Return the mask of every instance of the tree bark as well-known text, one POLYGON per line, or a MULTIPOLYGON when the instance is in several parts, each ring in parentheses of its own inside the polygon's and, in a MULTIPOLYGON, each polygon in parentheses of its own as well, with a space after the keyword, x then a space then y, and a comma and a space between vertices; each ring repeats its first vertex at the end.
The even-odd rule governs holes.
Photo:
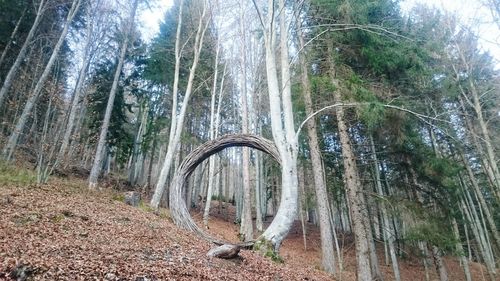
MULTIPOLYGON (((65 160, 68 145, 70 141, 71 135, 73 131, 76 114, 78 109, 78 105, 80 101, 82 90, 87 72, 90 64, 91 58, 90 50, 93 43, 94 23, 94 19, 91 19, 90 23, 88 23, 87 30, 87 35, 83 57, 83 63, 80 70, 76 86, 74 92, 69 114, 67 119, 65 132, 62 139, 59 151, 54 168, 57 168, 57 164, 65 160)), ((90 13, 88 17, 91 17, 90 13)))
MULTIPOLYGON (((380 209, 382 214, 383 236, 386 241, 385 241, 388 245, 391 261, 395 278, 396 281, 400 281, 401 279, 395 248, 394 243, 394 231, 390 222, 386 207, 384 203, 380 204, 380 209)), ((380 170, 378 159, 376 152, 375 147, 372 136, 370 134, 370 142, 371 148, 372 158, 374 162, 375 180, 376 189, 378 194, 383 198, 384 196, 380 174, 380 170)))
MULTIPOLYGON (((289 85, 290 81, 289 71, 288 44, 288 32, 280 32, 281 38, 280 43, 281 47, 282 87, 279 86, 277 72, 277 68, 275 50, 275 27, 273 26, 274 18, 274 1, 268 1, 268 17, 265 24, 255 0, 253 2, 256 8, 264 30, 266 68, 269 100, 272 132, 273 138, 279 152, 282 164, 281 171, 282 184, 281 199, 281 203, 273 221, 263 234, 259 238, 256 244, 256 248, 260 248, 264 252, 271 249, 278 252, 282 241, 286 236, 291 228, 297 212, 298 194, 297 162, 298 150, 298 144, 294 129, 294 124, 290 89, 289 85)), ((286 17, 286 12, 280 13, 281 29, 288 30, 287 28, 283 28, 288 21, 286 17)), ((279 0, 279 11, 285 11, 284 0, 279 0)))
POLYGON ((466 281, 472 281, 472 279, 470 271, 469 264, 464 252, 461 241, 459 232, 458 225, 455 219, 453 217, 452 223, 454 235, 456 240, 457 240, 456 249, 460 256, 461 265, 462 265, 466 279, 466 281))
MULTIPOLYGON (((216 56, 214 64, 214 79, 212 88, 211 105, 210 116, 209 133, 209 137, 212 141, 215 137, 215 132, 218 128, 215 128, 215 121, 217 112, 215 108, 217 88, 218 66, 219 61, 220 43, 218 37, 217 41, 216 56)), ((203 217, 203 223, 205 227, 208 227, 208 220, 211 203, 211 195, 213 192, 214 177, 216 160, 215 156, 209 158, 208 186, 207 197, 203 217)))
MULTIPOLYGON (((240 234, 243 241, 248 241, 253 239, 253 224, 251 212, 252 208, 250 181, 250 152, 248 147, 242 147, 242 164, 243 186, 242 185, 243 193, 243 203, 241 221, 240 234)), ((241 47, 240 51, 241 85, 241 106, 242 114, 241 118, 242 122, 242 133, 246 135, 249 131, 249 122, 247 88, 247 59, 246 38, 245 13, 243 8, 240 4, 240 25, 241 47)))
POLYGON ((439 273, 440 281, 449 281, 447 271, 443 261, 442 256, 439 249, 435 246, 432 247, 432 252, 434 260, 438 273, 439 273))
POLYGON ((302 230, 303 237, 304 251, 307 251, 307 229, 305 221, 305 214, 304 210, 305 206, 305 176, 304 169, 301 165, 298 169, 299 187, 299 202, 298 206, 299 210, 299 214, 302 230))

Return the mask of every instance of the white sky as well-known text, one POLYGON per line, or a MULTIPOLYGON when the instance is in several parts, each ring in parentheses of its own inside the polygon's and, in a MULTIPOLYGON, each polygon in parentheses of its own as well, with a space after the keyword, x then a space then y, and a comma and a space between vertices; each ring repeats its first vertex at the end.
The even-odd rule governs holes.
POLYGON ((460 19, 460 24, 467 26, 478 26, 479 43, 483 49, 489 51, 492 56, 494 57, 498 64, 500 64, 500 31, 494 22, 490 10, 477 0, 405 0, 401 5, 404 12, 408 12, 416 3, 423 3, 429 6, 438 8, 438 9, 457 14, 460 19))
POLYGON ((143 40, 149 41, 159 30, 159 25, 162 20, 165 13, 174 2, 171 0, 154 0, 150 2, 150 9, 144 8, 140 11, 139 18, 140 23, 142 27, 143 40))

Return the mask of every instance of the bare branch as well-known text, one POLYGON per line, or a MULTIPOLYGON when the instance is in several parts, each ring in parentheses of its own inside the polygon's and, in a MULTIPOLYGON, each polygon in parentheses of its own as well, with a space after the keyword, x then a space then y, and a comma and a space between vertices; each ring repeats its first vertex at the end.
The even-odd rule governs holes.
MULTIPOLYGON (((324 107, 313 113, 306 118, 299 126, 295 136, 297 139, 303 127, 310 119, 323 112, 332 109, 336 107, 356 107, 373 104, 366 102, 357 102, 353 103, 338 103, 324 107)), ((429 120, 442 122, 450 124, 452 123, 450 121, 426 115, 401 107, 388 104, 382 104, 383 107, 388 108, 394 109, 405 112, 411 114, 419 119, 425 123, 431 126, 439 129, 440 128, 428 121, 429 120)))

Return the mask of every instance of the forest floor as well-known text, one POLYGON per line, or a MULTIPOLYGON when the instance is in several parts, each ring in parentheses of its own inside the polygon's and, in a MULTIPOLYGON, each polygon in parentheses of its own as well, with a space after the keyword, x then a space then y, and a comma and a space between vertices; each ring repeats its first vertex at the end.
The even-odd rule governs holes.
MULTIPOLYGON (((320 253, 319 231, 314 225, 308 224, 307 250, 304 250, 300 223, 296 224, 281 247, 281 254, 284 260, 283 264, 274 262, 251 251, 241 251, 239 259, 229 260, 209 258, 205 255, 212 246, 189 232, 177 228, 171 221, 167 210, 154 212, 144 204, 134 208, 123 203, 123 194, 109 188, 102 191, 89 191, 84 180, 75 178, 53 179, 49 184, 42 186, 20 182, 16 183, 6 183, 0 179, 0 280, 334 280, 319 269, 320 253)), ((209 232, 229 240, 237 241, 237 225, 232 223, 233 218, 226 220, 214 205, 209 232)), ((344 269, 341 280, 355 280, 354 247, 348 236, 344 238, 344 269)), ((424 271, 419 261, 403 260, 401 266, 402 280, 424 280, 424 271)), ((462 270, 454 258, 446 258, 451 280, 463 280, 462 270)), ((481 280, 481 265, 473 263, 472 270, 476 280, 481 280)), ((387 280, 391 280, 391 266, 382 266, 383 273, 387 280)), ((193 211, 194 218, 199 220, 199 212, 193 211)), ((437 281, 437 276, 432 271, 431 278, 437 281)))

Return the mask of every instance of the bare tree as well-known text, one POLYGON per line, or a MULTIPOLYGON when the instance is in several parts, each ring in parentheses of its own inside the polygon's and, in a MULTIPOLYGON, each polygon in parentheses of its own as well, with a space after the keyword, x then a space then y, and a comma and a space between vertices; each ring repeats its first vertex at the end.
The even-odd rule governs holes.
MULTIPOLYGON (((250 150, 246 147, 242 147, 242 164, 243 186, 242 185, 243 193, 243 201, 241 221, 240 233, 245 241, 253 239, 253 225, 251 211, 252 205, 250 183, 250 150)), ((247 37, 246 28, 246 15, 244 9, 240 2, 240 34, 241 38, 240 51, 240 67, 241 71, 240 75, 241 83, 241 109, 242 113, 241 117, 242 123, 242 133, 246 135, 249 131, 248 89, 247 82, 247 60, 246 35, 247 37)))
MULTIPOLYGON (((217 112, 215 106, 216 102, 217 90, 218 66, 219 62, 220 44, 220 37, 217 38, 216 54, 214 66, 214 79, 212 87, 211 106, 210 110, 210 114, 209 135, 211 141, 216 137, 218 129, 218 124, 214 123, 219 120, 220 100, 220 94, 219 97, 219 103, 217 106, 217 112)), ((203 222, 206 228, 208 225, 208 220, 211 203, 211 199, 213 192, 215 170, 216 168, 216 158, 212 156, 209 160, 208 183, 207 194, 204 212, 203 217, 203 222)))
POLYGON ((86 38, 82 55, 83 61, 78 76, 77 82, 73 94, 72 101, 69 108, 69 114, 65 117, 67 118, 64 132, 56 161, 54 164, 54 170, 64 160, 67 152, 69 143, 75 127, 75 122, 81 101, 85 81, 91 61, 99 46, 98 44, 107 34, 108 22, 105 18, 107 13, 106 9, 102 5, 102 1, 98 0, 99 1, 89 1, 89 7, 85 16, 87 20, 87 27, 85 31, 86 38))
POLYGON ((268 1, 267 12, 267 17, 265 18, 255 0, 253 0, 264 34, 266 67, 271 123, 273 138, 280 155, 282 165, 281 170, 282 187, 281 194, 281 203, 272 223, 259 238, 255 246, 265 251, 270 249, 270 245, 276 251, 278 251, 282 241, 288 233, 296 216, 298 199, 298 180, 297 167, 298 145, 297 137, 294 130, 294 125, 291 95, 288 44, 288 26, 289 20, 284 12, 285 6, 285 0, 279 0, 278 10, 282 13, 276 13, 276 8, 272 0, 268 1), (276 21, 276 14, 280 15, 280 31, 281 74, 281 88, 278 79, 277 63, 275 43, 277 31, 275 23, 276 21))

